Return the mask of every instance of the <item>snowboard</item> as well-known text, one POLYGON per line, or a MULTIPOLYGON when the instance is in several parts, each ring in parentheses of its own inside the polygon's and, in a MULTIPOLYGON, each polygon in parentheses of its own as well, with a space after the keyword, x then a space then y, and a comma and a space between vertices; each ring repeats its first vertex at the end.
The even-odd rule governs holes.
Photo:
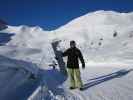
POLYGON ((67 69, 66 71, 65 63, 62 56, 62 51, 58 50, 58 48, 57 48, 59 44, 61 41, 62 40, 58 40, 51 43, 55 56, 55 60, 56 59, 59 66, 60 72, 64 74, 65 75, 67 75, 67 69))

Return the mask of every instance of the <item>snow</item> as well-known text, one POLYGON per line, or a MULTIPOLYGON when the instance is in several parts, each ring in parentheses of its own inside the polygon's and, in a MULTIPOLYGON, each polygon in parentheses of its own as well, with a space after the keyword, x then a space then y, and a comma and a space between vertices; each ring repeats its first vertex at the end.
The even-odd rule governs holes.
POLYGON ((28 59, 33 60, 35 60, 35 62, 40 61, 39 57, 43 54, 44 57, 47 63, 51 61, 51 59, 54 59, 54 54, 52 49, 51 48, 51 44, 52 42, 57 40, 61 40, 60 45, 59 43, 58 49, 62 50, 63 51, 67 48, 69 47, 69 41, 74 39, 77 43, 77 45, 81 50, 84 54, 87 62, 91 60, 96 62, 100 62, 113 61, 111 62, 123 61, 127 62, 131 60, 132 60, 132 55, 129 54, 133 52, 132 51, 133 47, 131 41, 133 40, 132 36, 133 32, 133 14, 132 12, 128 13, 120 13, 112 11, 100 11, 92 12, 75 19, 55 30, 50 31, 46 31, 39 27, 40 26, 30 27, 25 25, 19 26, 8 26, 8 28, 4 30, 3 31, 7 33, 14 33, 15 35, 13 36, 11 41, 6 44, 6 45, 10 45, 15 46, 19 48, 26 48, 37 49, 41 51, 41 52, 36 55, 38 57, 28 57, 28 59), (117 33, 117 37, 113 37, 114 33, 117 33), (125 56, 128 55, 128 57, 125 56))
MULTIPOLYGON (((48 87, 51 92, 49 94, 49 99, 44 99, 45 100, 105 100, 131 100, 133 99, 132 92, 133 92, 132 87, 133 80, 132 79, 133 72, 132 71, 132 67, 133 66, 124 68, 118 67, 116 68, 115 66, 109 67, 106 65, 99 68, 99 66, 92 67, 86 66, 88 67, 84 70, 81 70, 82 79, 85 85, 86 89, 83 91, 77 90, 79 89, 73 90, 69 90, 69 79, 58 73, 58 71, 54 70, 49 70, 49 72, 43 74, 48 77, 44 77, 44 80, 46 80, 47 84, 48 87), (50 94, 52 91, 52 95, 50 94), (97 70, 98 69, 100 70, 97 70)), ((46 97, 46 92, 43 93, 44 98, 46 97)), ((45 91, 47 90, 45 89, 44 89, 45 91)))
POLYGON ((33 81, 30 78, 31 75, 35 75, 34 76, 39 78, 39 70, 37 66, 36 68, 36 64, 33 64, 33 63, 20 60, 16 60, 16 59, 9 58, 2 56, 0 56, 0 81, 1 79, 0 84, 0 98, 3 100, 9 100, 9 98, 14 100, 15 99, 19 99, 23 100, 23 99, 28 97, 35 89, 39 83, 39 79, 37 79, 33 81), (23 92, 26 90, 27 93, 23 92), (30 85, 32 86, 29 86, 30 85))
MULTIPOLYGON (((5 71, 0 73, 0 80, 1 78, 0 87, 0 97, 4 98, 4 100, 8 100, 10 98, 16 98, 26 100, 40 100, 41 97, 45 100, 133 100, 133 90, 132 86, 133 82, 132 78, 133 74, 132 70, 133 58, 133 44, 132 46, 133 38, 133 12, 127 13, 122 13, 111 11, 105 11, 101 10, 101 11, 92 12, 75 19, 64 25, 55 30, 49 31, 44 31, 41 27, 37 26, 30 27, 25 25, 17 26, 12 26, 8 25, 7 29, 2 29, 0 32, 1 33, 15 34, 11 38, 11 40, 4 45, 0 47, 0 70, 5 71), (77 43, 77 46, 82 52, 84 56, 86 64, 86 69, 81 71, 82 79, 85 85, 86 89, 82 92, 77 89, 73 91, 69 90, 69 81, 68 77, 62 75, 57 68, 54 70, 48 66, 51 63, 55 60, 55 55, 51 44, 57 41, 59 41, 57 48, 58 51, 63 51, 69 47, 69 41, 74 39, 77 43), (35 75, 37 78, 35 83, 28 79, 31 74, 35 75), (22 89, 25 86, 26 90, 22 89), (8 94, 10 96, 4 96, 8 94)), ((66 61, 66 58, 63 59, 66 61)))

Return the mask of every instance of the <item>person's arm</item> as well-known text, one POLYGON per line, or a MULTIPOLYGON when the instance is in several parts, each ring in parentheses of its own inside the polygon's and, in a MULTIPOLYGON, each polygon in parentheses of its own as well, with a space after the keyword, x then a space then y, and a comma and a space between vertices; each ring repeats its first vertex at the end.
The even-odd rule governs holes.
POLYGON ((62 55, 63 57, 68 56, 69 49, 68 49, 62 53, 62 55))
MULTIPOLYGON (((60 56, 63 57, 67 56, 68 54, 68 50, 64 51, 66 52, 59 52, 62 54, 60 56)), ((55 59, 58 60, 59 58, 59 56, 56 56, 55 55, 55 59)))
POLYGON ((82 64, 82 68, 85 68, 85 64, 83 56, 80 50, 79 51, 79 58, 82 64))

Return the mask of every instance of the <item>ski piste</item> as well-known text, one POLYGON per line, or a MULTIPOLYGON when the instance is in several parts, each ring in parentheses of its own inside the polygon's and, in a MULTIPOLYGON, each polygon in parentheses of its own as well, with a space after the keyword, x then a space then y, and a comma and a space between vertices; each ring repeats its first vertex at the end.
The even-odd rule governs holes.
POLYGON ((66 90, 67 97, 69 97, 69 99, 67 100, 87 100, 82 92, 83 91, 78 90, 80 89, 75 89, 71 90, 69 89, 67 90, 66 88, 65 92, 66 90))

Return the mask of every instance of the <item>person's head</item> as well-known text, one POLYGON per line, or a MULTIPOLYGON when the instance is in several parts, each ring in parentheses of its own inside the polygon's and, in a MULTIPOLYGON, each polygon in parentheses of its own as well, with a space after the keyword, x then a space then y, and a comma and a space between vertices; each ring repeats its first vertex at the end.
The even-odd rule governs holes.
POLYGON ((70 47, 72 48, 76 47, 76 43, 73 39, 71 42, 70 40, 70 47))

